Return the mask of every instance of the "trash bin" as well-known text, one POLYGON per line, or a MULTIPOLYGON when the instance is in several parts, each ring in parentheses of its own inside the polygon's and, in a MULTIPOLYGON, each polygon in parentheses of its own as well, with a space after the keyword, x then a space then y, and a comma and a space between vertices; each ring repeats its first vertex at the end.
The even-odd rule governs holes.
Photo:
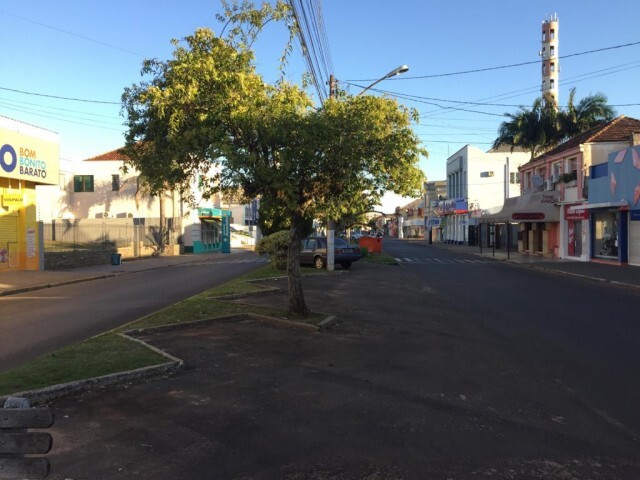
POLYGON ((118 253, 115 253, 111 254, 111 265, 117 266, 121 265, 121 259, 122 255, 118 253))

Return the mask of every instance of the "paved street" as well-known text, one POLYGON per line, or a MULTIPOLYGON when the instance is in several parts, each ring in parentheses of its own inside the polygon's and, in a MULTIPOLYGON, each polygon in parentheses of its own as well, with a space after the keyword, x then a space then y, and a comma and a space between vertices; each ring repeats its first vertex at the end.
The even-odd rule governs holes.
POLYGON ((251 252, 241 251, 232 255, 202 256, 172 264, 176 259, 141 260, 125 263, 121 266, 102 265, 69 271, 55 272, 18 272, 0 275, 0 282, 12 282, 28 291, 10 296, 0 296, 0 307, 2 314, 0 325, 0 372, 67 345, 75 343, 127 323, 226 281, 259 266, 265 261, 251 252), (47 282, 57 282, 72 282, 53 288, 29 289, 47 282), (91 282, 72 283, 85 278, 94 278, 91 282), (34 284, 23 283, 31 280, 34 284))
MULTIPOLYGON (((431 258, 422 262, 404 262, 398 267, 356 263, 348 273, 304 278, 305 294, 311 309, 338 315, 338 325, 317 335, 248 321, 223 322, 207 328, 154 335, 146 339, 186 361, 187 369, 167 378, 55 401, 53 479, 145 478, 298 479, 399 479, 464 478, 549 479, 553 478, 640 479, 639 353, 638 291, 601 282, 518 267, 498 261, 468 262, 478 257, 407 242, 389 241, 384 248, 398 258, 431 258)), ((287 300, 285 294, 254 298, 250 301, 277 305, 287 300)))

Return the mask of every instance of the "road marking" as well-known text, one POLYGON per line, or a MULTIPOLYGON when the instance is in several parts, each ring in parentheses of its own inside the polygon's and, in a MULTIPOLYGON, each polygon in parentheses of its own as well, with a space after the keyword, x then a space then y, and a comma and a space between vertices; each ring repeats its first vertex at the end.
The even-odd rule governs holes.
POLYGON ((490 259, 468 259, 446 258, 445 259, 432 257, 418 258, 417 257, 411 258, 406 257, 404 258, 395 258, 395 260, 401 263, 426 264, 447 265, 478 265, 495 264, 496 262, 490 259))

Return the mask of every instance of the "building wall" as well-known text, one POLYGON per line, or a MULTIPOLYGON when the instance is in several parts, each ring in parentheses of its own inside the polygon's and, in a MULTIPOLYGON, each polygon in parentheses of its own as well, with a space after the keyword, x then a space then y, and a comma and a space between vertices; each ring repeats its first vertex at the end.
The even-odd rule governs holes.
POLYGON ((43 248, 40 229, 37 224, 36 205, 36 185, 57 184, 59 165, 59 147, 57 134, 34 126, 0 116, 0 272, 14 270, 38 270, 42 268, 43 258, 43 248))
MULTIPOLYGON (((122 171, 123 162, 118 160, 112 161, 85 161, 75 166, 73 174, 65 176, 68 204, 62 208, 62 214, 68 218, 136 218, 159 217, 160 203, 158 196, 150 196, 142 190, 138 191, 137 179, 139 172, 131 171, 125 175, 122 171), (74 177, 80 175, 94 175, 94 192, 74 192, 74 177), (114 190, 113 175, 119 175, 119 187, 114 190)), ((166 217, 181 217, 181 203, 178 193, 165 192, 164 197, 166 217)))
POLYGON ((468 227, 475 225, 480 211, 500 210, 506 197, 518 196, 520 189, 520 185, 517 181, 518 168, 530 158, 526 152, 501 153, 493 152, 484 152, 475 146, 467 145, 451 156, 447 162, 447 176, 448 182, 454 182, 448 189, 448 196, 451 200, 459 199, 467 202, 468 212, 448 215, 444 231, 445 240, 457 243, 468 243, 468 227), (513 183, 510 181, 513 173, 513 183), (507 157, 509 170, 507 171, 507 157))

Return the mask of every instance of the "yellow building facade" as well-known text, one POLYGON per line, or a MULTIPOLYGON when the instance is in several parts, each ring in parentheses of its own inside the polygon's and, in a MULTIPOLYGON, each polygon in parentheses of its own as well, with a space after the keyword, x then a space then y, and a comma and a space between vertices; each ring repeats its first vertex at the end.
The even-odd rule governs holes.
POLYGON ((0 117, 0 276, 3 271, 24 270, 40 270, 43 264, 43 248, 40 229, 37 222, 36 185, 57 185, 59 181, 59 145, 57 133, 4 117, 0 117))

